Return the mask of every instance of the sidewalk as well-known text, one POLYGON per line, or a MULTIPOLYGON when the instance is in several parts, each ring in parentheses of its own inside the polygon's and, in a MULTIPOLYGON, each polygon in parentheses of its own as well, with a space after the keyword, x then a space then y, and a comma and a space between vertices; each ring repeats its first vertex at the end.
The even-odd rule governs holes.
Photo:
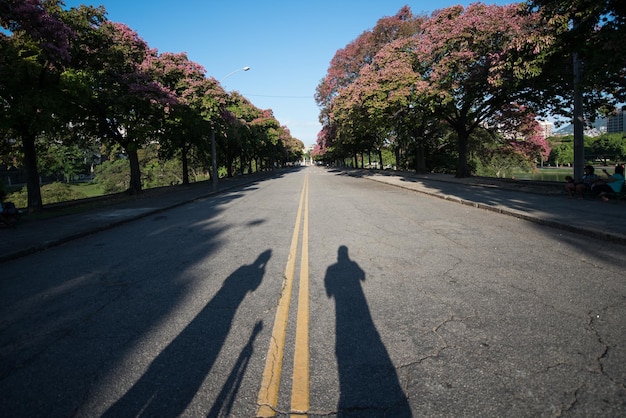
MULTIPOLYGON (((499 182, 492 179, 477 178, 457 179, 450 175, 439 174, 417 175, 412 173, 362 170, 341 170, 346 174, 385 183, 459 203, 513 216, 540 224, 626 245, 626 201, 604 203, 600 201, 571 199, 559 192, 530 192, 524 187, 514 182, 499 182)), ((147 193, 134 199, 124 199, 114 203, 107 202, 71 215, 53 216, 43 219, 28 219, 28 215, 14 228, 0 228, 0 263, 39 251, 143 217, 212 195, 211 184, 202 182, 186 186, 174 186, 157 193, 147 193)), ((285 172, 278 171, 220 180, 218 193, 280 175, 285 172)))
POLYGON ((359 170, 353 174, 370 180, 382 182, 440 198, 508 215, 550 227, 557 228, 620 244, 626 245, 626 201, 616 201, 604 202, 598 199, 585 199, 569 198, 560 185, 554 184, 549 187, 542 187, 540 182, 531 182, 491 179, 476 177, 458 179, 451 175, 439 174, 430 174, 420 175, 408 173, 369 172, 365 170, 359 170))
MULTIPOLYGON (((147 190, 135 198, 129 197, 124 198, 98 199, 88 205, 77 208, 73 214, 55 215, 32 219, 28 215, 24 215, 15 228, 0 228, 0 263, 4 262, 53 247, 75 239, 101 231, 200 199, 213 195, 212 182, 201 182, 185 186, 180 185, 158 189, 147 190)), ((265 172, 219 180, 217 193, 221 193, 233 188, 248 185, 260 181, 282 175, 281 171, 265 172)))

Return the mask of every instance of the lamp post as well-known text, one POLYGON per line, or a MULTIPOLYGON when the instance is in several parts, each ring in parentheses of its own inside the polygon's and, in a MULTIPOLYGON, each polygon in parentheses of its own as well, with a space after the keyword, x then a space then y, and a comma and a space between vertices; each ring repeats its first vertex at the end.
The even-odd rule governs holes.
MULTIPOLYGON (((217 193, 218 187, 218 175, 216 155, 216 149, 215 132, 213 128, 211 130, 211 144, 212 166, 212 176, 211 174, 212 182, 212 191, 217 193)), ((237 69, 231 72, 221 79, 220 82, 221 83, 228 78, 234 74, 241 71, 246 71, 250 70, 250 66, 245 66, 245 67, 237 69)))
POLYGON ((241 71, 246 71, 250 70, 250 68, 249 66, 245 66, 245 67, 237 69, 231 72, 225 76, 220 80, 220 84, 221 83, 228 78, 234 74, 241 71))

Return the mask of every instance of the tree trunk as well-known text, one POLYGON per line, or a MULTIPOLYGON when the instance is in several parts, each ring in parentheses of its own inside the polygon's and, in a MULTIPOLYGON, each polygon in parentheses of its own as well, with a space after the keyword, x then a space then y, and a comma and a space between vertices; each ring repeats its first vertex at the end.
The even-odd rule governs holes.
POLYGON ((227 157, 227 163, 226 167, 227 171, 227 176, 228 178, 232 178, 233 176, 233 164, 234 158, 229 155, 227 157))
POLYGON ((395 158, 395 164, 396 168, 400 167, 400 147, 396 145, 394 152, 395 158))
POLYGON ((580 82, 582 75, 582 64, 577 52, 573 52, 573 59, 574 82, 573 91, 573 118, 574 140, 574 178, 578 179, 582 177, 584 173, 585 158, 584 157, 584 120, 582 94, 580 86, 580 82))
POLYGON ((242 151, 240 155, 239 174, 242 175, 244 174, 246 166, 247 165, 244 152, 242 151))
POLYGON ((127 151, 130 165, 130 183, 128 193, 134 195, 136 195, 140 193, 142 189, 140 168, 138 155, 137 151, 134 146, 130 146, 125 150, 127 151))
POLYGON ((416 137, 416 158, 415 167, 416 173, 421 174, 426 173, 427 171, 426 163, 425 158, 424 141, 416 137))
POLYGON ((35 144, 35 134, 28 132, 26 132, 21 135, 24 155, 24 162, 27 173, 27 189, 28 209, 29 213, 40 211, 42 208, 42 203, 39 174, 37 166, 37 158, 35 144))
POLYGON ((471 171, 468 162, 468 151, 469 133, 464 129, 457 129, 458 141, 458 154, 457 168, 455 178, 465 178, 471 176, 471 171))
POLYGON ((188 154, 188 149, 187 144, 188 143, 184 142, 183 143, 181 151, 182 169, 182 181, 183 185, 188 185, 189 183, 188 154))

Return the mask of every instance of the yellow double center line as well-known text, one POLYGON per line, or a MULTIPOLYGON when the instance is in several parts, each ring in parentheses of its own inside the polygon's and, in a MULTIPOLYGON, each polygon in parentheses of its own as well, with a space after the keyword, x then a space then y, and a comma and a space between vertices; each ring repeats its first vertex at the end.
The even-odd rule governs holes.
POLYGON ((263 378, 257 401, 259 405, 256 416, 261 417, 275 417, 277 407, 288 317, 296 266, 296 261, 301 223, 303 218, 302 246, 298 303, 296 325, 296 334, 292 382, 291 405, 291 416, 301 416, 307 414, 309 407, 309 290, 308 243, 308 174, 306 174, 300 198, 296 221, 286 268, 283 289, 277 308, 270 344, 267 355, 263 378))

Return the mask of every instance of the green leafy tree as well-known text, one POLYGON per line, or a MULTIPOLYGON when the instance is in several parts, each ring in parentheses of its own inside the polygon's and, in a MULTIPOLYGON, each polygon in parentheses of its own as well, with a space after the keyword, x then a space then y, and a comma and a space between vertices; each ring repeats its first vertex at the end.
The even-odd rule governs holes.
POLYGON ((160 145, 153 143, 147 145, 140 150, 138 154, 142 173, 142 183, 144 188, 153 188, 173 185, 182 183, 181 170, 182 163, 180 159, 167 159, 161 158, 160 145))
POLYGON ((130 182, 130 173, 128 161, 122 158, 118 159, 106 161, 95 167, 94 172, 95 178, 95 182, 101 186, 105 194, 117 193, 128 190, 130 182))
POLYGON ((42 148, 38 155, 39 170, 42 174, 55 177, 55 179, 63 179, 67 184, 76 176, 87 171, 85 151, 75 145, 65 145, 57 141, 46 140, 46 146, 42 148))
POLYGON ((542 76, 535 87, 549 112, 572 119, 574 127, 574 153, 575 157, 574 172, 575 177, 582 176, 585 162, 584 131, 584 121, 594 121, 598 115, 610 112, 617 103, 623 103, 626 99, 626 81, 624 74, 626 51, 626 8, 623 0, 530 0, 526 3, 529 13, 538 13, 543 17, 545 24, 556 28, 558 34, 551 48, 551 52, 542 63, 542 76))
POLYGON ((269 169, 273 169, 275 163, 280 157, 280 150, 281 146, 280 139, 281 130, 280 123, 275 119, 271 110, 263 110, 258 113, 258 116, 249 123, 254 140, 258 145, 259 152, 257 155, 261 161, 261 165, 269 169))
POLYGON ((626 82, 624 75, 626 45, 623 41, 626 37, 626 6, 622 0, 530 0, 526 3, 529 13, 539 13, 545 22, 558 30, 558 35, 553 43, 551 53, 544 62, 541 88, 545 88, 548 83, 552 86, 551 93, 553 106, 551 110, 565 116, 571 116, 574 72, 572 54, 576 53, 584 66, 580 74, 579 86, 583 96, 586 119, 594 120, 598 110, 612 110, 614 103, 626 101, 626 82))
POLYGON ((274 118, 270 110, 265 112, 256 107, 247 99, 237 92, 233 92, 229 96, 224 117, 226 124, 226 130, 220 138, 218 143, 224 159, 227 176, 232 176, 235 161, 241 158, 241 168, 246 165, 244 159, 249 158, 257 162, 257 170, 268 157, 271 139, 268 135, 268 128, 280 126, 274 118))
POLYGON ((573 137, 572 135, 565 137, 554 137, 548 138, 551 145, 551 150, 548 161, 554 165, 559 166, 563 164, 572 164, 574 161, 574 156, 573 137))
POLYGON ((604 158, 605 164, 609 161, 607 160, 618 161, 626 159, 626 140, 622 133, 612 133, 610 134, 604 134, 594 139, 592 143, 586 148, 586 154, 592 155, 598 158, 604 158))

